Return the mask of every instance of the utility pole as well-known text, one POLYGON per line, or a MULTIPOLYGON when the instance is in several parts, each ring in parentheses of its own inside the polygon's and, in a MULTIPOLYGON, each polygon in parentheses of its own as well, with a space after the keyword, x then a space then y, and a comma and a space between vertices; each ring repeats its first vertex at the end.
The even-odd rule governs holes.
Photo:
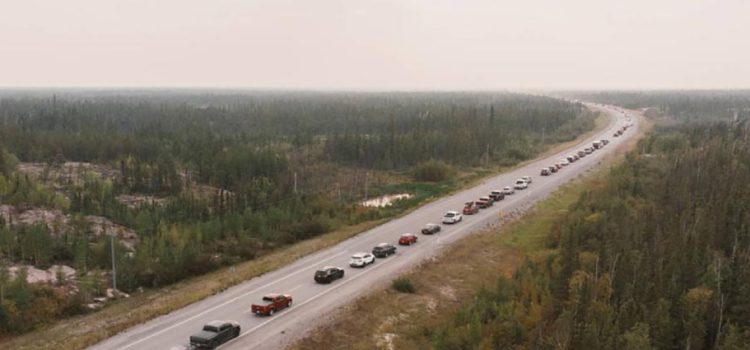
MULTIPOLYGON (((112 268, 112 277, 113 289, 113 293, 116 293, 117 289, 116 278, 117 278, 116 273, 115 256, 115 252, 114 235, 110 235, 111 239, 111 246, 112 268)), ((106 234, 106 230, 105 230, 104 234, 106 234)), ((106 229, 106 225, 105 228, 106 229)))
POLYGON ((297 172, 294 172, 294 181, 293 190, 294 194, 297 194, 297 172))
POLYGON ((489 142, 486 146, 486 156, 485 167, 488 166, 489 160, 489 145, 490 147, 489 142))
POLYGON ((369 200, 368 199, 368 188, 369 172, 366 172, 365 177, 365 201, 369 200))

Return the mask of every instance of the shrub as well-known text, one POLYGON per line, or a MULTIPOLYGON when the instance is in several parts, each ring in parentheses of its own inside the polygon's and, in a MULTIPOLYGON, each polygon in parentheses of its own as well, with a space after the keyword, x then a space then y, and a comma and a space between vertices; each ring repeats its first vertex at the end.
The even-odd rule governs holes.
POLYGON ((455 172, 448 164, 440 161, 430 160, 431 161, 424 162, 418 165, 414 171, 413 176, 417 181, 438 182, 446 180, 452 177, 455 172))
POLYGON ((404 277, 400 277, 398 278, 392 282, 392 287, 397 291, 403 293, 415 293, 415 288, 409 278, 404 277))

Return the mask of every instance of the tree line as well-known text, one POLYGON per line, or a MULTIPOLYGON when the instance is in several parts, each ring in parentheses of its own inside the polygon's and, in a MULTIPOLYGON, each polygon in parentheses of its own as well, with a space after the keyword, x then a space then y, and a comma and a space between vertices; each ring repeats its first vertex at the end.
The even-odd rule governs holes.
POLYGON ((432 336, 436 349, 729 349, 746 349, 750 341, 750 179, 750 122, 730 123, 691 124, 661 129, 640 142, 637 152, 628 155, 624 163, 612 169, 604 183, 585 192, 550 233, 548 242, 555 252, 547 257, 527 261, 508 279, 500 279, 495 287, 484 290, 432 336))
POLYGON ((11 291, 0 296, 0 334, 25 332, 54 319, 88 311, 84 306, 106 286, 110 264, 108 238, 96 235, 86 216, 101 216, 136 232, 140 241, 132 249, 116 242, 117 285, 123 292, 158 287, 249 259, 282 246, 363 221, 396 214, 400 207, 385 209, 362 209, 351 197, 331 195, 330 183, 294 192, 294 173, 300 171, 315 179, 324 175, 303 168, 295 158, 336 168, 403 172, 412 169, 419 180, 436 182, 445 181, 453 166, 475 165, 489 162, 507 164, 533 156, 544 144, 570 139, 592 127, 594 118, 579 105, 544 97, 491 93, 315 93, 158 91, 134 92, 0 92, 0 202, 24 209, 39 208, 60 210, 68 220, 62 233, 45 225, 10 225, 0 222, 0 277, 7 276, 7 265, 21 263, 46 268, 53 264, 67 264, 77 269, 78 293, 66 294, 53 286, 29 285, 16 279, 0 278, 0 290, 11 291), (81 168, 75 180, 55 186, 18 170, 18 162, 41 162, 48 170, 58 170, 68 161, 91 162, 113 169, 114 176, 100 176, 81 168), (117 200, 123 194, 149 194, 166 200, 131 207, 117 200))

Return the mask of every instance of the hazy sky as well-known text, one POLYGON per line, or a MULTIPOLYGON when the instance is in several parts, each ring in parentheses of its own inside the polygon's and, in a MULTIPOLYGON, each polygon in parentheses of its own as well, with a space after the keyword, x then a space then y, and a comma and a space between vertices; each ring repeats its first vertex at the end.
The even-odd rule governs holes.
POLYGON ((739 0, 262 0, 0 0, 0 86, 175 86, 330 89, 422 90, 552 88, 750 88, 750 0, 739 0))

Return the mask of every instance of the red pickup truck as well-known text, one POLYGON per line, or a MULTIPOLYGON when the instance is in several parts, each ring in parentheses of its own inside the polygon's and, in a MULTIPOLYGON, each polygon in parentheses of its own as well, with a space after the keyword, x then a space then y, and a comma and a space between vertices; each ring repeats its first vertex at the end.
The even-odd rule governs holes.
POLYGON ((275 312, 288 307, 292 305, 292 298, 290 295, 282 294, 274 294, 266 294, 262 299, 263 302, 259 304, 252 304, 251 309, 251 313, 258 315, 273 315, 275 312))

